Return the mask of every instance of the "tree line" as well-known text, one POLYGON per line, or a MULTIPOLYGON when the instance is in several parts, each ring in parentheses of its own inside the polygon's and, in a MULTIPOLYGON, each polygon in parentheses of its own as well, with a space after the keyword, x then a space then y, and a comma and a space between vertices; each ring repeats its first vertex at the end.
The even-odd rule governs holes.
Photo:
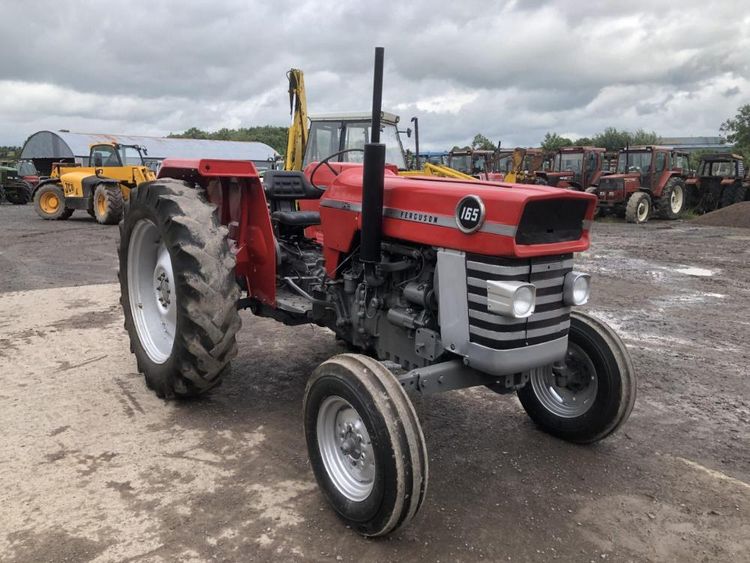
POLYGON ((265 125, 232 129, 226 128, 222 128, 216 131, 205 131, 195 127, 192 127, 181 133, 170 133, 167 137, 174 138, 200 139, 232 141, 257 142, 265 143, 270 146, 280 154, 285 154, 287 143, 288 127, 265 125))

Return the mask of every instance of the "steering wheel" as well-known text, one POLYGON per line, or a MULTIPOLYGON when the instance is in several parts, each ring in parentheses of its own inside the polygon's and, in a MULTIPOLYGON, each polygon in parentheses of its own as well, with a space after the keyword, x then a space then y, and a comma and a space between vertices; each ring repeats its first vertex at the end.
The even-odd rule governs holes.
POLYGON ((349 152, 363 152, 364 154, 364 149, 356 148, 352 148, 336 152, 329 155, 318 163, 312 171, 309 180, 312 185, 316 188, 320 190, 324 190, 324 187, 317 186, 314 182, 314 177, 315 175, 322 165, 326 165, 329 169, 336 177, 341 173, 337 171, 331 166, 329 161, 333 158, 349 152))

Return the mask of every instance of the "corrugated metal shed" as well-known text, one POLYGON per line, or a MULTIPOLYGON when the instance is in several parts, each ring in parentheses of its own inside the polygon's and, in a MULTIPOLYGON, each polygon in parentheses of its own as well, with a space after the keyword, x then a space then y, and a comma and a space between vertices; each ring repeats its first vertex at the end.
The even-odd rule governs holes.
POLYGON ((694 137, 661 137, 660 144, 683 150, 690 152, 701 150, 714 150, 718 152, 728 152, 732 150, 734 145, 727 143, 722 137, 712 136, 698 136, 694 137))
POLYGON ((139 145, 148 151, 147 160, 152 161, 160 161, 166 158, 207 158, 245 160, 254 161, 259 168, 268 168, 268 162, 278 156, 273 148, 261 142, 245 142, 165 138, 157 137, 104 134, 89 134, 64 131, 40 131, 31 135, 24 145, 20 158, 31 160, 50 160, 73 159, 85 166, 88 165, 90 146, 98 143, 115 142, 126 145, 139 145))

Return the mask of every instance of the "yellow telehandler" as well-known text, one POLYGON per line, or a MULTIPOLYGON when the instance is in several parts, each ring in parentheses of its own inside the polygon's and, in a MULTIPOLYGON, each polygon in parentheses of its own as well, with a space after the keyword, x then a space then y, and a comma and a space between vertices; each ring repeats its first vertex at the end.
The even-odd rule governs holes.
POLYGON ((128 199, 130 190, 142 182, 154 180, 156 176, 144 163, 143 156, 147 151, 138 145, 127 145, 116 143, 101 143, 90 146, 89 167, 84 167, 68 163, 54 163, 50 177, 40 182, 34 190, 33 200, 37 214, 45 220, 64 220, 69 218, 75 210, 85 210, 101 224, 115 224, 120 221, 125 203, 128 199))

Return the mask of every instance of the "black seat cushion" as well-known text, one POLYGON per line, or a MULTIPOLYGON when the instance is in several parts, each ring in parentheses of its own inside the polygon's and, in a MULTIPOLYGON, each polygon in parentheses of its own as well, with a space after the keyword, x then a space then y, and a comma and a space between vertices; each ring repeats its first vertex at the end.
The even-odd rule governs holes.
POLYGON ((266 197, 270 200, 290 200, 313 199, 319 199, 325 191, 314 187, 301 171, 267 170, 264 176, 264 186, 266 197))
POLYGON ((315 211, 276 211, 271 214, 272 221, 281 224, 289 226, 306 227, 315 225, 319 225, 321 221, 319 212, 315 211))

